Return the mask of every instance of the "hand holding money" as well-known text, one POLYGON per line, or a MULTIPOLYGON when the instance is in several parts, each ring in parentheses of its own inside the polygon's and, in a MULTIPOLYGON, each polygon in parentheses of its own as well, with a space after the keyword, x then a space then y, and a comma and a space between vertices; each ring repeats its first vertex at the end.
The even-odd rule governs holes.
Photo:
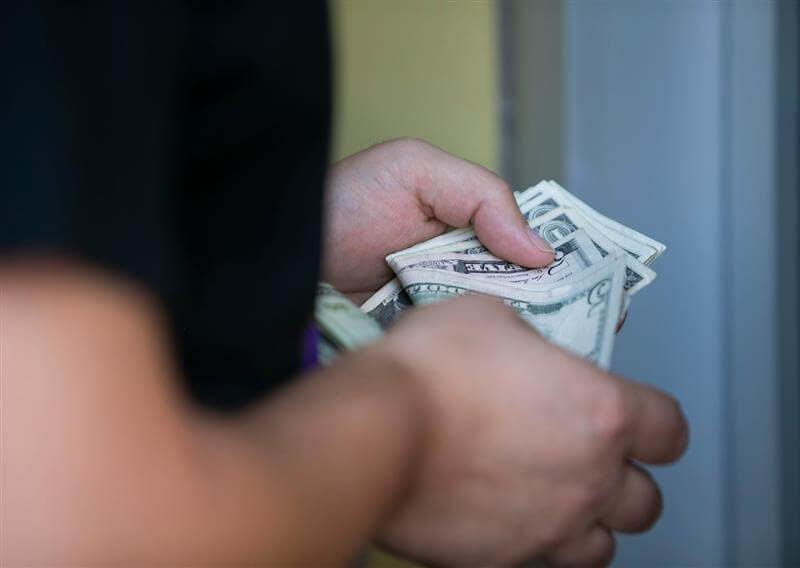
POLYGON ((530 269, 492 255, 471 229, 456 230, 387 256, 387 260, 398 279, 387 284, 363 305, 362 309, 387 328, 410 306, 437 302, 458 295, 478 293, 499 297, 548 339, 605 368, 609 367, 617 324, 623 319, 632 296, 652 282, 657 274, 648 266, 665 250, 664 245, 599 214, 553 181, 540 183, 515 196, 520 209, 531 229, 551 244, 556 252, 554 262, 543 268, 530 269))
MULTIPOLYGON (((632 296, 655 280, 656 273, 649 267, 665 249, 663 245, 598 213, 554 182, 542 182, 515 196, 520 210, 531 231, 550 244, 555 251, 554 261, 543 268, 529 268, 491 254, 474 230, 469 228, 455 229, 429 240, 387 255, 386 262, 397 275, 362 305, 362 310, 387 330, 411 305, 423 305, 466 294, 484 294, 499 297, 549 340, 605 368, 610 365, 615 333, 626 312, 632 296)), ((517 218, 508 215, 511 225, 517 218)))
POLYGON ((548 265, 553 259, 552 249, 530 229, 520 213, 507 184, 493 173, 477 165, 458 158, 422 141, 405 139, 391 141, 371 147, 336 164, 329 174, 322 279, 358 303, 370 296, 394 275, 385 260, 386 256, 442 234, 450 227, 471 227, 487 248, 501 258, 529 267, 548 265))
MULTIPOLYGON (((416 423, 425 431, 419 440, 426 447, 414 469, 412 485, 378 533, 379 541, 411 558, 434 565, 457 566, 465 565, 486 566, 513 565, 536 556, 545 559, 550 566, 605 565, 613 555, 613 531, 634 532, 647 529, 657 517, 661 506, 659 492, 649 475, 629 460, 658 463, 678 458, 686 443, 686 426, 674 401, 653 389, 618 379, 546 342, 498 300, 478 295, 415 309, 366 352, 383 361, 387 369, 398 369, 424 408, 416 423)), ((329 289, 323 294, 328 307, 338 314, 347 300, 329 289)), ((327 321, 322 332, 335 332, 336 321, 327 321)), ((365 333, 380 334, 377 324, 365 333)))
MULTIPOLYGON (((655 389, 616 378, 602 371, 610 362, 616 325, 633 297, 656 277, 649 265, 663 252, 664 246, 597 213, 553 182, 543 182, 517 195, 474 186, 463 192, 473 214, 456 216, 458 223, 442 221, 448 214, 430 205, 444 194, 451 206, 460 190, 438 179, 446 189, 431 187, 408 203, 385 188, 365 190, 349 213, 350 218, 368 207, 369 195, 377 194, 379 215, 364 213, 365 226, 334 231, 332 248, 349 250, 354 256, 345 263, 329 257, 324 273, 352 299, 396 275, 359 308, 331 285, 320 285, 315 315, 322 334, 320 357, 326 363, 370 343, 391 369, 399 369, 426 404, 426 449, 408 493, 379 533, 383 542, 410 557, 436 564, 509 564, 536 557, 552 565, 603 565, 613 556, 613 531, 634 532, 646 529, 657 518, 661 500, 656 484, 635 462, 660 463, 676 459, 686 447, 686 424, 674 400, 655 389), (496 228, 475 213, 487 202, 500 204, 489 217, 496 228), (442 234, 442 223, 464 225, 442 234), (554 255, 538 240, 533 235, 551 244, 554 255)), ((460 162, 473 175, 475 165, 460 162)))

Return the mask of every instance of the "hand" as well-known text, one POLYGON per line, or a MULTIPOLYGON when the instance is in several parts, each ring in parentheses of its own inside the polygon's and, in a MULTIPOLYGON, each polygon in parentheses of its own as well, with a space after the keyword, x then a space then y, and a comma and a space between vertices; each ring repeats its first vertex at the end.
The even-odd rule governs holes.
POLYGON ((552 248, 529 228, 519 211, 509 187, 503 180, 484 168, 451 155, 420 140, 400 139, 376 145, 334 164, 329 174, 327 193, 327 213, 323 260, 323 278, 359 304, 393 276, 384 259, 386 255, 441 234, 449 227, 463 227, 473 224, 480 240, 498 257, 529 267, 544 266, 553 260, 552 248))
POLYGON ((390 548, 424 562, 445 565, 498 566, 540 557, 553 566, 606 565, 614 555, 613 531, 636 532, 647 529, 660 514, 661 497, 657 486, 647 472, 631 460, 662 464, 679 458, 688 443, 688 429, 676 402, 656 389, 614 377, 548 343, 499 302, 486 297, 473 296, 415 310, 389 333, 381 349, 393 363, 405 366, 428 409, 427 446, 407 495, 383 527, 380 538, 390 548))

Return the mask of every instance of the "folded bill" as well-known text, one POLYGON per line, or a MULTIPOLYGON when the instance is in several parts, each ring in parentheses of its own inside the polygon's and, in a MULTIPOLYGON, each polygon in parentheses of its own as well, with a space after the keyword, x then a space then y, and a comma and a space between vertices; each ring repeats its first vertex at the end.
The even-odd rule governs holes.
POLYGON ((429 268, 406 268, 397 275, 414 305, 425 305, 468 294, 484 294, 498 297, 547 339, 604 368, 609 367, 625 279, 625 262, 621 257, 606 258, 590 269, 579 272, 576 276, 557 283, 517 286, 500 281, 473 278, 465 274, 429 268))
POLYGON ((378 339, 384 334, 380 325, 372 318, 368 316, 347 298, 327 283, 321 282, 318 285, 315 306, 315 320, 319 328, 321 335, 318 351, 320 361, 325 364, 331 361, 339 350, 352 350, 378 339))

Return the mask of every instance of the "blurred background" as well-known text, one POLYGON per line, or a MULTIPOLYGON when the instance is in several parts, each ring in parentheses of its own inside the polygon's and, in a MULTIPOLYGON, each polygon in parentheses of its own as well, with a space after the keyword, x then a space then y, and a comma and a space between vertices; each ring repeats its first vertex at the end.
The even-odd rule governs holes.
MULTIPOLYGON (((638 299, 617 342, 613 371, 664 388, 679 397, 693 429, 690 451, 677 466, 653 469, 665 492, 666 506, 661 522, 647 535, 621 538, 616 565, 637 567, 678 566, 800 566, 800 431, 798 266, 800 259, 798 184, 798 2, 761 0, 596 0, 592 1, 520 0, 477 1, 459 0, 335 0, 331 3, 336 75, 334 157, 339 158, 382 140, 402 136, 420 137, 504 175, 519 190, 551 177, 604 213, 667 244, 667 252, 658 263, 659 280, 638 299)), ((375 566, 399 565, 399 561, 373 553, 369 563, 375 566)))

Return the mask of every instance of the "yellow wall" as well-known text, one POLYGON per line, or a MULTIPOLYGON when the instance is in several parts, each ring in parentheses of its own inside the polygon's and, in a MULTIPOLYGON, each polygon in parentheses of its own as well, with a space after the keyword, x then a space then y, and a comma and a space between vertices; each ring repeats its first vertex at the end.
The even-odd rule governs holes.
MULTIPOLYGON (((333 158, 338 159, 381 141, 404 136, 420 138, 496 171, 499 165, 498 46, 496 24, 496 4, 492 1, 462 0, 332 0, 330 4, 334 52, 334 113, 333 158)), ((373 549, 368 554, 368 568, 410 568, 412 564, 373 549)))
POLYGON ((498 46, 496 24, 496 4, 491 1, 461 0, 332 0, 331 8, 334 55, 334 118, 333 157, 338 159, 382 140, 403 136, 422 138, 456 154, 477 162, 496 171, 499 165, 498 46))

